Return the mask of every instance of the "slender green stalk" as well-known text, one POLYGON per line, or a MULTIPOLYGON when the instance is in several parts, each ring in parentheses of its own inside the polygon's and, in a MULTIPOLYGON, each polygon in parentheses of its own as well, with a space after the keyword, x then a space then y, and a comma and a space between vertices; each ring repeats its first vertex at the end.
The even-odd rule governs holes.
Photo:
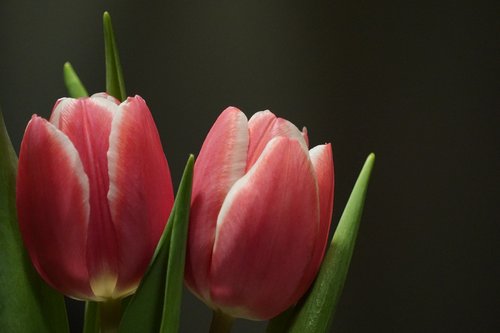
POLYGON ((122 308, 120 300, 111 300, 104 302, 100 303, 100 323, 101 333, 117 333, 121 318, 122 314, 122 308))
POLYGON ((83 333, 99 333, 99 306, 97 302, 96 302, 89 301, 85 302, 85 309, 84 320, 83 333))
POLYGON ((234 318, 220 311, 214 310, 210 329, 210 333, 229 333, 231 330, 234 320, 234 318))

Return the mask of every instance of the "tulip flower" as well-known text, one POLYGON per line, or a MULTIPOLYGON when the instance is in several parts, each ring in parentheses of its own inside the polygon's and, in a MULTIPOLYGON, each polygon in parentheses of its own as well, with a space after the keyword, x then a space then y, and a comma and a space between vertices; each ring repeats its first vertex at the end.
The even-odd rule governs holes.
POLYGON ((333 205, 333 158, 330 144, 319 145, 309 150, 306 129, 302 133, 291 123, 267 111, 256 113, 249 121, 240 110, 230 107, 220 115, 207 136, 195 164, 186 268, 186 282, 188 287, 202 300, 214 310, 233 317, 261 320, 272 318, 296 303, 307 290, 314 279, 322 260, 328 237, 333 205))
POLYGON ((56 102, 49 121, 34 115, 27 126, 20 150, 17 183, 17 204, 19 224, 23 240, 36 270, 47 283, 65 295, 78 299, 105 301, 121 298, 134 292, 148 265, 164 228, 173 203, 173 189, 168 166, 154 121, 144 100, 140 96, 130 97, 121 104, 110 95, 98 94, 88 98, 77 99, 63 98, 56 102))

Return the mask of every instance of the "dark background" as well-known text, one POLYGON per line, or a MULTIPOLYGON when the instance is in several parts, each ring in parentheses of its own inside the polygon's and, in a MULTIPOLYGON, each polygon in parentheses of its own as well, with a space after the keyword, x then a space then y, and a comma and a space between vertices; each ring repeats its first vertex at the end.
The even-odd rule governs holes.
MULTIPOLYGON (((498 183, 499 179, 499 54, 498 3, 443 1, 275 1, 272 5, 262 1, 166 1, 162 4, 145 1, 46 1, 0 1, 0 104, 16 150, 32 113, 48 117, 55 99, 66 95, 61 72, 63 62, 70 60, 90 92, 104 91, 104 71, 101 16, 104 10, 111 11, 129 95, 139 94, 147 100, 158 126, 176 187, 188 153, 197 153, 208 130, 220 112, 228 105, 238 106, 249 115, 264 108, 309 129, 311 145, 333 142, 336 178, 334 220, 336 225, 365 157, 373 150, 377 157, 355 253, 332 332, 500 332, 498 183)), ((182 332, 207 332, 211 312, 191 295, 185 293, 182 332)), ((241 320, 236 323, 243 333, 261 330, 265 325, 241 320)), ((76 333, 82 309, 72 304, 71 317, 76 333)))

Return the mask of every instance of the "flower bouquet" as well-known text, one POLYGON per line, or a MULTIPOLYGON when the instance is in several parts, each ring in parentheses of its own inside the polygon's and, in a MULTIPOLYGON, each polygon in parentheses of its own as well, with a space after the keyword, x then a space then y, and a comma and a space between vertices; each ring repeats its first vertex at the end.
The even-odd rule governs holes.
POLYGON ((70 97, 57 100, 48 121, 34 114, 27 126, 17 159, 2 119, 0 126, 0 331, 5 332, 69 332, 64 296, 86 302, 83 333, 109 332, 179 332, 183 285, 214 311, 210 332, 230 332, 234 318, 268 321, 267 332, 327 332, 343 288, 354 246, 375 155, 369 155, 363 167, 331 241, 329 237, 333 209, 334 175, 332 146, 328 143, 310 148, 308 132, 268 111, 257 112, 249 119, 237 108, 229 107, 220 114, 209 131, 197 157, 190 154, 175 197, 168 164, 153 117, 145 100, 139 96, 127 97, 119 56, 109 14, 103 15, 106 69, 106 90, 90 96, 70 63, 64 65, 64 79, 70 97))

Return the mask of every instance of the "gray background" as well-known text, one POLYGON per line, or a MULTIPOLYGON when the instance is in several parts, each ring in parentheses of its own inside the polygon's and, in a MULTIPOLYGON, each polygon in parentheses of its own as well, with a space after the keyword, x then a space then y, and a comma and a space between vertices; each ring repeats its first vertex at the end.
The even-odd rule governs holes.
MULTIPOLYGON (((300 126, 307 125, 312 145, 333 141, 336 179, 334 217, 336 225, 364 158, 373 150, 378 156, 351 268, 332 332, 499 332, 498 216, 499 86, 499 30, 495 25, 499 12, 498 3, 443 1, 276 1, 268 5, 266 1, 94 1, 0 1, 0 103, 16 150, 32 113, 47 117, 56 99, 66 94, 62 81, 61 66, 70 59, 91 93, 104 90, 104 75, 101 14, 108 9, 113 17, 129 95, 139 94, 147 100, 158 126, 176 187, 188 153, 197 153, 208 130, 219 113, 228 105, 238 106, 249 116, 255 111, 268 109, 300 126)), ((182 332, 205 332, 209 326, 210 311, 187 292, 183 304, 182 332)), ((72 302, 70 312, 75 333, 80 325, 81 307, 72 302)), ((240 332, 256 332, 265 325, 238 320, 240 332)))

